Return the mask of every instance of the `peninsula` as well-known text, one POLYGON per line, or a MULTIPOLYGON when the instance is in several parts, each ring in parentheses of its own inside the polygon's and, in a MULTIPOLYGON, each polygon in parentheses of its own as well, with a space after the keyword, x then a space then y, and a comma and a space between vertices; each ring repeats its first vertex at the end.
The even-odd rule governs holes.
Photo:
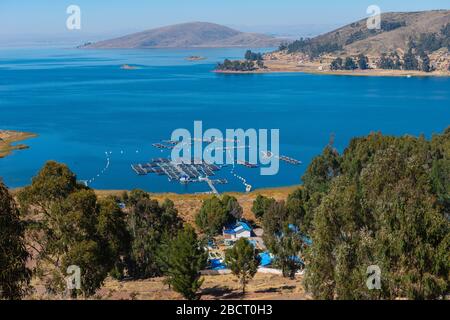
POLYGON ((450 76, 450 10, 436 10, 432 11, 399 13, 386 13, 381 15, 381 23, 380 28, 371 30, 367 28, 367 19, 363 19, 325 34, 313 38, 301 39, 288 43, 281 44, 277 50, 259 56, 255 59, 255 54, 246 53, 245 60, 239 61, 231 61, 227 60, 219 64, 215 71, 221 73, 259 73, 282 72, 299 72, 321 74, 376 76, 450 76))
POLYGON ((16 131, 6 130, 0 130, 0 158, 3 158, 11 154, 12 151, 17 150, 27 149, 29 146, 22 144, 14 144, 17 142, 36 137, 36 134, 16 131))

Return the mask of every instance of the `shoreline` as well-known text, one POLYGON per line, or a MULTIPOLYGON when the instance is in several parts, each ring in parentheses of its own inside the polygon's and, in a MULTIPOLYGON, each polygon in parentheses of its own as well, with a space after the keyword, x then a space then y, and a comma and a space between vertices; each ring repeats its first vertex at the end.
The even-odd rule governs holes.
MULTIPOLYGON (((212 197, 212 194, 197 194, 193 193, 189 194, 165 193, 155 193, 149 192, 150 198, 161 203, 168 199, 174 203, 179 215, 185 222, 195 226, 195 218, 199 210, 201 209, 203 201, 212 197)), ((249 193, 243 192, 225 192, 221 193, 221 196, 226 194, 234 197, 237 199, 243 210, 243 218, 249 221, 256 221, 257 219, 252 211, 253 202, 259 194, 280 201, 285 201, 289 195, 295 190, 302 187, 299 184, 294 186, 289 186, 273 188, 267 188, 257 189, 249 193)), ((98 198, 104 198, 110 196, 121 196, 124 191, 116 190, 94 190, 98 198)))
MULTIPOLYGON (((378 77, 405 77, 409 78, 414 77, 434 77, 443 78, 450 77, 450 70, 447 70, 447 67, 438 69, 432 72, 426 72, 418 70, 401 70, 381 69, 373 63, 369 65, 369 69, 341 70, 332 70, 330 66, 335 56, 324 56, 319 59, 309 60, 308 57, 302 54, 288 54, 276 51, 274 52, 266 53, 263 58, 264 67, 260 68, 254 64, 254 70, 249 71, 229 70, 222 70, 216 69, 212 71, 219 74, 260 74, 283 73, 298 73, 318 75, 351 76, 378 77)), ((371 56, 370 61, 377 60, 371 56)), ((237 60, 241 62, 244 60, 237 60)))
POLYGON ((11 130, 0 130, 0 159, 4 158, 10 155, 13 151, 20 150, 28 149, 30 146, 23 144, 15 144, 15 143, 37 137, 37 134, 27 132, 23 132, 11 130))
MULTIPOLYGON (((151 199, 162 203, 167 199, 171 200, 174 204, 177 210, 179 215, 185 222, 195 226, 195 218, 202 205, 203 201, 212 197, 212 194, 194 194, 196 193, 181 194, 168 192, 166 193, 156 193, 148 192, 151 199)), ((300 185, 294 185, 292 186, 287 186, 271 188, 265 188, 257 189, 249 193, 243 192, 224 192, 220 194, 233 196, 237 199, 243 210, 243 218, 250 221, 254 221, 257 220, 252 210, 253 203, 258 194, 280 201, 285 201, 292 192, 303 187, 300 185)), ((103 190, 93 189, 96 195, 100 200, 111 196, 116 197, 121 197, 124 191, 130 192, 130 190, 103 190)), ((10 191, 13 196, 17 196, 18 192, 23 188, 18 188, 10 189, 10 191)))
MULTIPOLYGON (((232 191, 222 192, 221 195, 227 194, 230 195, 245 195, 252 196, 260 194, 285 193, 287 194, 299 188, 303 188, 301 184, 294 185, 275 187, 263 187, 252 191, 248 193, 244 191, 232 191)), ((152 196, 159 197, 192 198, 207 198, 212 196, 212 194, 204 193, 187 193, 165 192, 154 192, 143 190, 152 196)), ((124 192, 131 192, 133 189, 92 189, 97 195, 101 197, 111 196, 120 196, 124 192)), ((17 187, 15 188, 11 188, 10 191, 15 194, 25 187, 17 187)))
POLYGON ((373 77, 404 77, 408 78, 413 77, 420 77, 425 78, 432 77, 441 78, 450 77, 450 72, 435 72, 429 73, 418 71, 394 70, 373 69, 369 70, 358 70, 352 71, 340 70, 336 71, 326 70, 316 70, 308 68, 303 68, 294 69, 287 67, 285 68, 281 68, 273 69, 269 68, 265 70, 259 69, 251 71, 216 70, 211 71, 214 73, 221 74, 266 74, 289 73, 298 73, 316 75, 346 76, 373 77))
MULTIPOLYGON (((221 195, 225 194, 232 195, 256 195, 261 193, 286 192, 290 192, 297 189, 302 187, 301 183, 300 184, 285 186, 275 187, 263 187, 252 191, 248 193, 244 191, 230 191, 222 192, 221 195)), ((187 193, 165 192, 155 192, 147 191, 150 195, 161 196, 184 197, 209 197, 213 194, 203 193, 187 193)), ((99 195, 119 195, 125 191, 129 192, 132 190, 128 190, 124 189, 122 190, 112 189, 92 189, 99 195)), ((19 190, 22 188, 20 187, 12 189, 14 191, 19 190)))

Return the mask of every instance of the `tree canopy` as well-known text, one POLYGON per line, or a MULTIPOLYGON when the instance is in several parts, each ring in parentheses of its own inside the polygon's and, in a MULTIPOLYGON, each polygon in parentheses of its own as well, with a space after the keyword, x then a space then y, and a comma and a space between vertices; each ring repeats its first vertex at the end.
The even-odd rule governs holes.
POLYGON ((183 295, 183 297, 189 300, 195 300, 200 299, 199 290, 203 282, 200 272, 206 267, 208 254, 204 248, 203 243, 199 240, 195 231, 192 227, 186 226, 184 229, 180 230, 174 238, 165 240, 159 255, 161 260, 164 261, 164 275, 166 275, 166 283, 170 285, 175 291, 183 295))
POLYGON ((203 232, 209 236, 213 236, 221 232, 222 228, 226 225, 240 219, 242 215, 242 209, 236 199, 236 198, 226 195, 221 199, 215 196, 211 198, 204 200, 200 211, 197 213, 195 221, 197 225, 203 232))
POLYGON ((125 228, 125 223, 117 205, 109 200, 99 202, 93 190, 78 184, 75 176, 65 165, 50 161, 42 169, 32 180, 31 184, 20 191, 18 195, 21 210, 26 220, 27 226, 26 231, 29 245, 32 249, 36 259, 35 273, 45 284, 48 292, 57 294, 66 293, 76 297, 80 293, 86 296, 93 295, 102 284, 107 275, 119 265, 126 246, 128 237, 125 228), (81 271, 81 289, 68 290, 66 283, 67 270, 68 266, 78 266, 81 271))
POLYGON ((248 240, 244 238, 240 238, 234 245, 234 246, 226 251, 225 260, 226 265, 230 268, 232 272, 239 280, 242 290, 244 295, 247 283, 251 280, 257 272, 260 261, 259 257, 255 249, 248 240))
POLYGON ((252 211, 256 217, 261 219, 264 215, 271 205, 271 204, 275 202, 275 199, 266 197, 258 194, 252 206, 252 211))
MULTIPOLYGON (((303 219, 303 208, 298 207, 299 203, 294 204, 290 206, 283 201, 272 203, 263 216, 264 242, 269 250, 274 256, 274 265, 281 269, 284 277, 294 278, 296 273, 302 266, 300 258, 302 254, 303 244, 299 230, 297 226, 303 219)), ((288 203, 299 200, 294 196, 288 200, 288 203)))
POLYGON ((19 214, 14 201, 4 184, 0 181, 0 299, 21 299, 25 293, 30 280, 31 275, 30 270, 25 266, 29 256, 25 246, 25 241, 24 224, 20 219, 19 214))
MULTIPOLYGON (((306 210, 312 210, 313 219, 310 231, 313 240, 313 244, 307 254, 306 285, 316 298, 331 299, 350 299, 395 298, 430 299, 446 296, 449 289, 449 276, 448 269, 450 237, 448 176, 450 153, 450 130, 448 129, 441 135, 435 135, 429 142, 423 137, 416 138, 408 136, 398 138, 375 133, 366 137, 353 139, 342 155, 334 154, 333 170, 317 170, 317 164, 330 157, 330 151, 326 150, 310 165, 304 177, 305 191, 311 200, 316 195, 312 206, 306 206, 306 210), (365 284, 366 270, 369 265, 378 265, 382 272, 382 289, 370 291, 365 284)), ((331 167, 325 164, 323 168, 331 167)))
POLYGON ((129 212, 127 222, 129 231, 131 235, 131 248, 130 257, 128 265, 129 273, 133 278, 147 278, 162 275, 162 270, 157 258, 157 254, 160 249, 161 241, 167 237, 172 238, 182 227, 182 222, 172 201, 167 200, 160 205, 157 200, 152 200, 146 192, 139 190, 135 190, 130 193, 128 200, 129 212))

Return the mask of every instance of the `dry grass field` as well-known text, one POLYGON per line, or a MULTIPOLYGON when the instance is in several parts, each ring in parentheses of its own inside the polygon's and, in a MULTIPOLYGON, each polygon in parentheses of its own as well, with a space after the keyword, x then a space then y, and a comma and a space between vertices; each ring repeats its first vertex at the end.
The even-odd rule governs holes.
MULTIPOLYGON (((204 276, 204 282, 201 289, 201 300, 306 300, 312 298, 305 291, 302 283, 303 279, 300 275, 294 280, 284 278, 278 275, 257 273, 247 286, 245 295, 243 295, 236 278, 232 275, 213 275, 204 276)), ((164 278, 155 278, 143 280, 131 281, 119 281, 108 278, 102 288, 98 290, 97 294, 90 298, 97 300, 179 300, 183 297, 170 289, 164 282, 164 278)), ((33 283, 36 292, 29 295, 26 299, 62 299, 61 297, 46 295, 44 288, 41 284, 33 283)))
MULTIPOLYGON (((248 285, 246 294, 243 295, 236 278, 232 275, 204 276, 204 282, 201 290, 202 296, 202 300, 237 300, 241 299, 250 300, 266 300, 289 299, 298 300, 311 299, 304 291, 301 276, 294 280, 286 279, 278 275, 262 274, 258 273, 255 277, 248 285)), ((115 300, 120 299, 155 300, 155 299, 162 300, 183 299, 180 295, 171 290, 163 283, 163 277, 139 281, 126 281, 120 282, 113 280, 107 280, 103 288, 98 293, 95 298, 100 299, 111 299, 115 300)))
MULTIPOLYGON (((151 194, 151 198, 159 201, 160 203, 166 199, 169 199, 174 202, 179 214, 185 222, 195 225, 194 224, 195 215, 201 207, 203 200, 211 197, 211 195, 203 194, 186 194, 164 193, 156 193, 151 194)), ((258 194, 273 198, 279 201, 282 200, 286 200, 287 196, 301 186, 292 186, 288 187, 284 187, 268 189, 262 189, 256 190, 250 193, 245 193, 231 192, 226 194, 236 197, 243 210, 243 217, 250 221, 255 221, 255 217, 251 211, 253 203, 258 194)), ((122 191, 95 190, 99 198, 112 195, 119 196, 124 192, 122 191)))
MULTIPOLYGON (((202 299, 208 300, 223 299, 235 300, 239 299, 252 300, 278 299, 289 300, 311 299, 305 292, 301 275, 294 280, 287 279, 277 275, 258 273, 248 286, 246 295, 242 295, 237 279, 232 275, 212 275, 204 276, 204 282, 202 288, 202 299)), ((94 298, 101 299, 137 299, 141 300, 166 299, 181 299, 180 295, 171 290, 163 283, 163 277, 138 281, 119 281, 108 279, 103 287, 94 298)), ((194 225, 195 214, 200 208, 203 200, 211 196, 209 195, 178 194, 169 193, 165 194, 152 194, 151 198, 161 201, 167 198, 173 201, 178 210, 181 217, 188 223, 194 225)), ((300 186, 256 190, 250 193, 227 193, 237 198, 244 211, 244 217, 249 220, 256 220, 251 210, 254 199, 259 194, 281 200, 285 200, 289 194, 300 186)), ((97 190, 96 192, 99 197, 114 195, 120 196, 123 191, 103 191, 97 190)))
MULTIPOLYGON (((201 289, 202 299, 209 300, 243 299, 248 300, 283 299, 301 300, 310 298, 305 292, 302 282, 302 276, 297 276, 296 280, 286 279, 279 275, 258 273, 248 285, 246 294, 242 295, 237 279, 232 274, 222 275, 203 275, 204 281, 201 289)), ((108 278, 103 286, 91 299, 102 299, 119 300, 123 299, 152 300, 164 300, 181 299, 182 297, 167 286, 164 282, 164 278, 157 278, 142 280, 131 280, 119 281, 108 278)), ((200 208, 203 200, 212 196, 201 194, 176 194, 172 193, 160 194, 151 194, 151 198, 161 202, 167 199, 172 200, 184 221, 194 226, 195 215, 200 208)), ((236 197, 243 208, 245 218, 252 221, 256 221, 251 209, 254 200, 259 194, 274 198, 278 200, 283 200, 299 186, 257 190, 250 193, 227 193, 236 197)), ((26 299, 61 299, 60 296, 47 295, 42 283, 35 278, 32 282, 33 291, 26 299)), ((99 198, 110 196, 120 196, 124 191, 117 191, 95 190, 99 198)))

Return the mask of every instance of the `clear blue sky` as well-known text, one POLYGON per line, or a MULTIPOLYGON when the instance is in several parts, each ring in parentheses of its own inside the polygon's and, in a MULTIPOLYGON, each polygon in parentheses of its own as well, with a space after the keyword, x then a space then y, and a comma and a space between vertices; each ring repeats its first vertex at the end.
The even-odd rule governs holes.
POLYGON ((332 25, 346 23, 366 16, 366 8, 370 5, 375 4, 381 7, 382 11, 413 11, 435 9, 450 9, 450 0, 444 0, 328 0, 176 0, 25 0, 0 0, 0 34, 8 35, 21 34, 55 34, 65 32, 66 10, 68 5, 75 4, 80 6, 82 11, 82 26, 83 32, 92 33, 99 33, 146 29, 175 23, 193 21, 208 21, 228 25, 257 26, 266 25, 281 26, 311 24, 328 24, 332 25))

